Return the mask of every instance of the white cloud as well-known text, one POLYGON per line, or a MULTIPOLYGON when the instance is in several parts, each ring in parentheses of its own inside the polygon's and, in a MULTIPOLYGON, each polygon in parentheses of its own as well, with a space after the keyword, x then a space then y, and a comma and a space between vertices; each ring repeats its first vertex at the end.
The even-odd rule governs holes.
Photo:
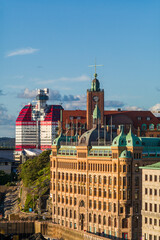
POLYGON ((126 106, 126 108, 125 106, 123 110, 134 111, 143 111, 145 109, 135 106, 126 106))
POLYGON ((155 111, 157 111, 155 112, 160 111, 160 103, 158 103, 156 104, 149 109, 149 110, 153 112, 155 111))
POLYGON ((81 82, 90 80, 90 78, 86 75, 82 75, 78 77, 63 77, 59 78, 60 81, 64 81, 75 82, 76 81, 77 82, 81 82))
POLYGON ((30 98, 31 98, 31 99, 36 97, 37 93, 37 90, 30 90, 27 88, 25 88, 24 91, 23 91, 16 96, 19 98, 28 98, 26 99, 30 98))
POLYGON ((32 79, 34 81, 38 83, 39 84, 49 84, 53 83, 57 82, 55 83, 64 82, 81 82, 88 81, 91 79, 86 75, 80 75, 82 76, 74 77, 63 77, 55 79, 48 79, 44 80, 36 78, 32 79))
POLYGON ((80 110, 86 109, 86 96, 84 95, 78 95, 74 96, 77 100, 78 99, 80 100, 68 102, 63 104, 64 109, 69 110, 78 109, 82 109, 80 110))
POLYGON ((39 49, 35 49, 30 47, 26 48, 20 49, 13 51, 10 52, 5 56, 8 57, 19 55, 24 55, 31 54, 35 52, 39 51, 39 49))

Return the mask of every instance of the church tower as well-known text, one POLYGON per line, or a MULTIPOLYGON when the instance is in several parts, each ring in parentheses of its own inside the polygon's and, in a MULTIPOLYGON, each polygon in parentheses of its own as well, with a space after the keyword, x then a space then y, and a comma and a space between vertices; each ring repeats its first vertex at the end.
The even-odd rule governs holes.
POLYGON ((87 92, 87 130, 91 129, 93 125, 93 112, 96 106, 97 105, 100 111, 101 119, 101 125, 103 125, 104 121, 104 90, 102 89, 100 89, 100 84, 98 78, 97 80, 97 75, 95 72, 94 77, 96 77, 92 80, 91 89, 88 89, 87 92))

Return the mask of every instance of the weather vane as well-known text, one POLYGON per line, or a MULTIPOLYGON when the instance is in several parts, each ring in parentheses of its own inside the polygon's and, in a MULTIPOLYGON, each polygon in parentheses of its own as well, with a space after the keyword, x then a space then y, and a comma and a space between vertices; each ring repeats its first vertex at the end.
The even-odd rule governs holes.
POLYGON ((95 61, 95 65, 90 65, 87 67, 95 67, 95 72, 94 76, 97 77, 96 68, 98 66, 104 66, 102 65, 97 65, 96 62, 96 58, 95 61))

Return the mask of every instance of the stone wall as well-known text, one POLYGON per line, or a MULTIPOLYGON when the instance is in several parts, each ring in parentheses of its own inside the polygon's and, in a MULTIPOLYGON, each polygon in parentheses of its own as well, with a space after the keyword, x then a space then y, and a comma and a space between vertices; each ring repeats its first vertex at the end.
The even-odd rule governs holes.
POLYGON ((59 225, 49 222, 40 222, 36 221, 35 224, 35 233, 41 232, 42 234, 43 235, 44 235, 51 238, 61 238, 65 240, 101 240, 107 240, 110 239, 105 237, 105 238, 95 235, 85 232, 71 229, 69 228, 63 227, 59 225))

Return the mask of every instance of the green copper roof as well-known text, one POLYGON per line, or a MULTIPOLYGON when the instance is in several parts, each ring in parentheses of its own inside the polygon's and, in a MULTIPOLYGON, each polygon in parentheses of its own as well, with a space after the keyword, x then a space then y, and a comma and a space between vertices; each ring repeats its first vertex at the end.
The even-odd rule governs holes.
POLYGON ((121 153, 119 158, 131 158, 131 152, 126 150, 123 150, 125 151, 121 151, 123 152, 121 153))
POLYGON ((91 86, 91 91, 100 91, 100 85, 99 80, 95 78, 96 79, 93 79, 91 86))
POLYGON ((130 130, 127 135, 126 138, 126 142, 127 146, 141 146, 142 144, 141 139, 133 134, 132 129, 131 131, 131 127, 130 130))
POLYGON ((126 147, 133 146, 142 146, 142 140, 140 138, 133 134, 133 133, 130 127, 130 130, 127 135, 124 133, 124 129, 122 125, 121 127, 121 131, 119 135, 113 140, 112 146, 128 146, 126 147))
POLYGON ((154 164, 141 167, 138 168, 145 169, 149 169, 156 170, 160 170, 160 162, 158 162, 154 164))
POLYGON ((125 135, 123 126, 121 126, 121 130, 120 134, 116 137, 114 139, 112 143, 112 146, 126 146, 126 133, 125 135))
MULTIPOLYGON (((66 142, 66 136, 64 136, 61 132, 60 134, 55 140, 54 138, 53 145, 60 146, 60 142, 66 142)), ((74 136, 70 137, 72 136, 67 136, 67 142, 70 142, 72 138, 72 142, 76 142, 76 140, 77 136, 74 136)))
POLYGON ((101 119, 101 113, 97 104, 96 104, 95 108, 93 112, 93 119, 101 119))

